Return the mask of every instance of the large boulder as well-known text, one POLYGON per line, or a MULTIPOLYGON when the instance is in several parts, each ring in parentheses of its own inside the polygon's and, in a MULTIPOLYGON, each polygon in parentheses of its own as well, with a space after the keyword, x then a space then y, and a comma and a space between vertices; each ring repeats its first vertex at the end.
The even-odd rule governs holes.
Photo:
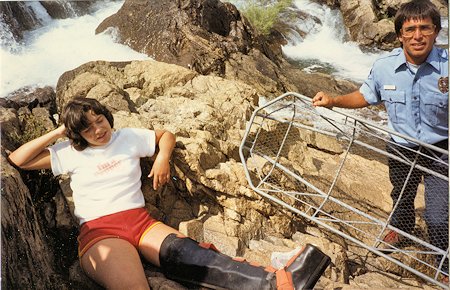
MULTIPOLYGON (((23 132, 20 128, 20 121, 15 109, 1 107, 0 122, 2 127, 1 168, 2 200, 1 198, 2 226, 1 238, 2 250, 2 288, 9 289, 24 289, 28 288, 39 289, 47 289, 56 287, 60 289, 68 289, 68 285, 56 274, 57 268, 55 262, 55 253, 48 241, 48 231, 42 225, 43 221, 39 211, 39 197, 35 191, 27 187, 25 183, 27 176, 23 178, 18 170, 8 163, 7 156, 9 150, 13 150, 23 132)), ((34 175, 36 183, 40 176, 34 175)))
MULTIPOLYGON (((214 76, 205 76, 179 66, 153 61, 135 61, 126 63, 92 62, 84 65, 63 75, 58 83, 57 94, 60 107, 76 95, 89 96, 97 99, 114 111, 115 128, 131 126, 149 128, 168 129, 177 135, 177 144, 173 154, 172 182, 156 192, 152 189, 151 180, 144 178, 142 187, 149 210, 154 217, 200 241, 213 243, 223 252, 232 256, 243 256, 267 266, 272 252, 281 251, 291 251, 309 241, 319 242, 297 227, 302 221, 297 217, 268 202, 249 188, 242 165, 239 161, 238 150, 247 121, 257 102, 256 90, 242 82, 228 80, 214 76), (121 94, 122 98, 133 104, 134 112, 126 106, 120 108, 108 102, 110 92, 97 88, 116 85, 115 94, 121 94), (291 240, 294 234, 302 238, 291 240), (262 244, 263 248, 255 245, 262 244)), ((331 277, 344 277, 342 273, 347 273, 346 264, 342 258, 333 258, 334 265, 327 275, 331 277)), ((329 245, 330 253, 335 257, 345 257, 344 249, 329 245)), ((71 192, 65 179, 63 191, 71 206, 71 192)), ((144 177, 150 170, 152 160, 143 160, 144 177)), ((323 237, 321 244, 327 245, 331 242, 323 237)))
POLYGON ((341 81, 336 81, 328 76, 319 74, 309 75, 295 68, 284 60, 281 50, 280 35, 271 35, 269 39, 256 33, 249 23, 231 3, 223 3, 218 0, 186 0, 182 1, 165 0, 161 1, 126 1, 118 12, 104 20, 96 30, 97 34, 108 29, 116 30, 120 36, 120 41, 137 51, 144 52, 156 60, 175 64, 192 69, 201 74, 208 75, 216 75, 232 80, 239 80, 257 89, 258 93, 269 97, 289 91, 295 91, 312 96, 318 91, 325 88, 338 93, 348 92, 356 88, 351 82, 341 81))
MULTIPOLYGON (((97 34, 112 26, 119 30, 121 41, 134 49, 145 53, 157 60, 172 63, 191 68, 203 74, 214 73, 222 76, 225 71, 224 63, 232 54, 240 52, 246 54, 253 48, 263 50, 264 44, 257 42, 255 33, 245 19, 241 15, 234 5, 216 0, 186 0, 182 1, 165 0, 161 1, 126 1, 118 12, 104 20, 96 30, 97 34)), ((280 60, 280 55, 271 55, 269 51, 267 55, 273 61, 280 60)))
POLYGON ((394 25, 392 19, 378 19, 379 10, 377 11, 373 1, 365 0, 340 0, 340 9, 342 12, 345 25, 349 30, 351 39, 365 46, 375 45, 383 49, 392 49, 399 45, 394 29, 394 25))

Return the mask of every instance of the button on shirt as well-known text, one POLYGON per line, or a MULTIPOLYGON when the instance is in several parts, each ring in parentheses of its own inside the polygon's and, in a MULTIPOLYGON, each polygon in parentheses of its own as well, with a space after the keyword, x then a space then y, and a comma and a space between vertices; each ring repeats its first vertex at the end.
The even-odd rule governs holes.
MULTIPOLYGON (((388 124, 389 128, 401 134, 409 136, 429 144, 433 144, 448 138, 448 91, 441 92, 438 83, 440 78, 448 77, 448 50, 434 47, 426 60, 416 71, 408 65, 402 48, 395 49, 387 55, 378 59, 374 64, 368 78, 359 90, 369 104, 374 105, 384 103, 389 117, 388 124)), ((417 145, 399 136, 392 135, 393 139, 398 143, 408 146, 417 145)))

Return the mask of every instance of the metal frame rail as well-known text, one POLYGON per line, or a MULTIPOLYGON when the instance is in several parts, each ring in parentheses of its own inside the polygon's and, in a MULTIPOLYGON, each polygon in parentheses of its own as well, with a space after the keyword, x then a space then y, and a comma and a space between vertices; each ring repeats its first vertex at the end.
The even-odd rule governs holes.
MULTIPOLYGON (((356 146, 362 150, 394 159, 440 178, 448 183, 448 175, 440 174, 429 169, 416 162, 418 157, 423 155, 423 149, 434 151, 431 158, 437 162, 442 162, 435 154, 448 154, 448 151, 395 132, 373 122, 339 111, 312 107, 310 98, 293 92, 288 92, 256 109, 249 122, 239 150, 241 161, 244 166, 246 177, 252 189, 264 197, 346 239, 375 254, 388 260, 427 281, 448 289, 448 285, 443 284, 440 279, 444 273, 442 268, 445 258, 449 256, 449 251, 435 247, 422 237, 404 232, 390 225, 392 213, 388 211, 376 214, 354 205, 347 199, 335 194, 341 177, 346 169, 345 165, 356 146), (297 142, 290 134, 297 131, 310 132, 342 142, 344 152, 338 156, 340 160, 337 164, 334 177, 329 178, 327 186, 315 184, 314 179, 306 177, 293 167, 286 155, 286 148, 297 142), (411 160, 399 154, 391 154, 373 143, 384 143, 388 145, 393 143, 391 136, 396 136, 416 143, 422 149, 415 152, 415 159, 411 160), (389 250, 380 251, 379 247, 383 242, 383 234, 387 229, 394 230, 414 243, 414 247, 401 248, 393 247, 389 250), (291 185, 287 186, 282 181, 287 181, 291 185), (260 160, 253 164, 254 159, 260 160), (322 127, 316 123, 323 123, 322 127)), ((448 173, 448 163, 443 163, 448 173)))

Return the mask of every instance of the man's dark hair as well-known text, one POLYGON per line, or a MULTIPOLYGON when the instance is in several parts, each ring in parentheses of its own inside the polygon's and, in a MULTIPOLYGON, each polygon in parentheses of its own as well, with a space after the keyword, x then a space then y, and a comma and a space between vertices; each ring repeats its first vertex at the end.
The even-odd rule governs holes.
POLYGON ((402 27, 404 22, 413 19, 420 19, 431 18, 433 23, 436 27, 436 31, 439 32, 441 29, 441 17, 439 11, 435 5, 431 1, 427 0, 412 0, 412 1, 402 4, 396 14, 394 22, 395 26, 395 31, 398 37, 401 35, 400 31, 402 27))
POLYGON ((113 129, 114 119, 110 111, 98 101, 94 99, 79 97, 74 97, 65 107, 64 112, 62 116, 62 120, 66 128, 66 136, 70 139, 73 146, 76 150, 81 151, 88 147, 88 142, 81 136, 80 132, 88 128, 90 124, 86 116, 87 112, 91 111, 97 115, 104 115, 113 129))

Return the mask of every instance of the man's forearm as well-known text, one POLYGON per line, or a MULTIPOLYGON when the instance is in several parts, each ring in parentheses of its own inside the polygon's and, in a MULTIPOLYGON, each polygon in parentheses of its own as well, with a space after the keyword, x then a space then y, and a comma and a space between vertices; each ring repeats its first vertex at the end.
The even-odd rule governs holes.
POLYGON ((349 94, 338 96, 332 98, 332 106, 336 107, 347 108, 360 108, 367 107, 369 104, 365 99, 363 95, 358 91, 355 91, 349 94))

